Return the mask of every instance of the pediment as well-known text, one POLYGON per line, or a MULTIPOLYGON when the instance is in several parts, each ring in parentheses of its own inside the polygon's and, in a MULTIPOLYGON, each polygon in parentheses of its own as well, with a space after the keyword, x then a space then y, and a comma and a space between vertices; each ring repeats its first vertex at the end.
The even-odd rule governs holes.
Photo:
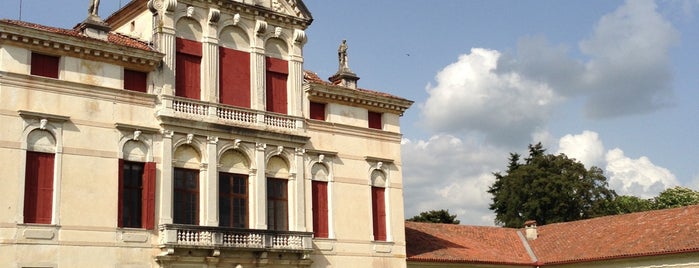
POLYGON ((261 0, 267 3, 263 3, 270 6, 266 6, 274 11, 280 13, 287 15, 296 17, 302 19, 310 19, 312 18, 311 14, 304 4, 302 0, 261 0))

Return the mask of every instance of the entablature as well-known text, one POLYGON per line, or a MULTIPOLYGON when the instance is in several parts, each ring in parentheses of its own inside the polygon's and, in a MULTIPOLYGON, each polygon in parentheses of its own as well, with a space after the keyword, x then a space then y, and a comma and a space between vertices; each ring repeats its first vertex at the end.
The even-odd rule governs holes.
POLYGON ((391 113, 401 115, 413 104, 413 101, 365 90, 352 89, 323 83, 319 83, 307 82, 304 86, 304 90, 308 95, 309 101, 314 101, 345 104, 352 106, 359 106, 374 111, 391 113))

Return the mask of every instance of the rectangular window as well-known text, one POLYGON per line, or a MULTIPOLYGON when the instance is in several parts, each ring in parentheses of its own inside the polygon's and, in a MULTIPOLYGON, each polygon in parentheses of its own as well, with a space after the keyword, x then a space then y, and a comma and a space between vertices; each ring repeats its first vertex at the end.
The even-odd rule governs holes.
POLYGON ((269 230, 284 231, 288 231, 288 204, 287 181, 282 179, 268 178, 267 181, 267 212, 268 228, 269 230))
POLYGON ((225 227, 248 228, 248 197, 247 176, 244 175, 219 172, 219 216, 220 226, 225 227))
POLYGON ((385 200, 384 194, 386 189, 379 187, 372 187, 372 210, 373 226, 373 230, 374 240, 379 241, 386 241, 386 223, 385 200))
POLYGON ((200 80, 201 72, 202 45, 198 42, 180 38, 176 38, 176 88, 176 96, 199 100, 201 92, 200 80))
POLYGON ((24 208, 24 223, 28 223, 51 224, 52 218, 53 190, 54 158, 54 154, 50 153, 44 153, 28 151, 26 156, 25 179, 24 208))
POLYGON ((286 114, 287 112, 287 89, 288 67, 287 61, 275 58, 267 57, 266 60, 266 110, 272 112, 286 114))
POLYGON ((326 114, 325 115, 326 104, 322 103, 312 102, 310 102, 310 116, 308 116, 312 119, 319 120, 325 120, 326 114))
POLYGON ((381 113, 369 111, 368 114, 368 126, 369 128, 378 129, 382 129, 382 115, 381 113))
POLYGON ((141 92, 146 93, 147 91, 147 73, 133 70, 124 69, 124 89, 141 92))
POLYGON ((60 57, 36 53, 32 51, 31 58, 31 67, 30 74, 34 75, 52 78, 58 78, 59 74, 59 61, 60 57))
POLYGON ((155 162, 144 163, 127 161, 119 159, 119 192, 118 225, 120 227, 154 229, 155 205, 154 199, 155 193, 155 162))
POLYGON ((246 52, 220 47, 219 50, 219 97, 221 103, 240 107, 251 108, 250 67, 250 54, 246 52))
POLYGON ((328 227, 328 189, 328 183, 323 181, 312 181, 312 200, 313 222, 313 229, 315 237, 323 238, 327 238, 329 234, 328 227))
POLYGON ((179 224, 183 224, 198 225, 199 221, 199 170, 186 169, 182 168, 175 168, 174 171, 174 223, 179 224))

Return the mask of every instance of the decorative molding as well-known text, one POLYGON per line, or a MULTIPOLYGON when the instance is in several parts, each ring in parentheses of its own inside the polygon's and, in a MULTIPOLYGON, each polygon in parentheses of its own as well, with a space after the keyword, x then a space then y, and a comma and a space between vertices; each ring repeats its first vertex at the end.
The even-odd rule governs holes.
POLYGON ((188 134, 187 134, 185 143, 187 144, 191 144, 193 140, 194 136, 194 134, 190 134, 192 133, 188 134))
POLYGON ((295 44, 302 45, 306 43, 307 41, 307 37, 305 31, 298 29, 296 29, 294 30, 293 39, 295 43, 295 44))
POLYGON ((165 10, 168 12, 172 12, 176 11, 176 9, 178 4, 177 0, 162 0, 165 1, 164 4, 165 10))
POLYGON ((278 155, 282 154, 282 153, 284 149, 284 147, 282 146, 277 146, 276 151, 275 149, 275 154, 278 155))
POLYGON ((263 151, 263 152, 265 151, 267 146, 266 143, 256 143, 256 150, 259 151, 263 151))
POLYGON ((303 156, 305 153, 306 152, 304 148, 295 148, 295 151, 296 155, 301 156, 303 156))
POLYGON ((333 103, 342 103, 354 106, 358 106, 370 108, 384 112, 388 112, 401 115, 415 102, 409 100, 391 96, 387 96, 377 92, 373 92, 365 90, 353 89, 337 86, 324 82, 318 82, 310 81, 305 90, 309 97, 309 100, 333 103))
POLYGON ((195 10, 195 9, 192 5, 186 7, 186 16, 190 18, 194 16, 195 10))
POLYGON ((209 23, 210 23, 214 24, 219 22, 220 18, 220 10, 212 8, 209 11, 209 19, 208 17, 209 23))
POLYGON ((319 156, 318 154, 318 161, 319 163, 323 163, 325 156, 324 154, 320 154, 319 156))
POLYGON ((135 130, 133 136, 132 140, 137 141, 138 141, 140 136, 141 136, 142 132, 143 131, 138 130, 135 130))
POLYGON ((383 163, 390 164, 394 162, 395 161, 391 159, 376 157, 370 156, 366 156, 363 158, 367 161, 372 162, 382 163, 383 166, 383 163))
POLYGON ((233 144, 233 148, 235 149, 239 149, 240 148, 241 140, 239 139, 235 139, 233 144))
POLYGON ((280 37, 283 30, 283 28, 278 26, 274 28, 274 37, 278 38, 280 37))
POLYGON ((153 134, 161 132, 160 129, 135 125, 128 124, 122 123, 115 123, 115 128, 125 131, 133 131, 137 130, 148 134, 153 134))
POLYGON ((46 126, 48 122, 48 120, 44 118, 43 117, 40 121, 39 129, 44 130, 46 129, 46 126))
POLYGON ((233 25, 236 25, 237 26, 240 21, 241 16, 239 15, 241 14, 237 13, 233 16, 233 25))
POLYGON ((54 114, 50 114, 35 112, 24 110, 19 110, 17 111, 21 118, 27 119, 48 120, 49 120, 53 122, 61 123, 69 120, 71 118, 67 116, 58 115, 54 114))
POLYGON ((267 30, 268 25, 266 21, 262 20, 257 20, 256 23, 255 28, 255 32, 259 35, 261 36, 265 34, 267 30))
POLYGON ((208 135, 207 140, 209 143, 210 144, 217 144, 219 140, 219 137, 215 136, 209 136, 208 135))
POLYGON ((165 138, 172 139, 175 133, 173 130, 168 130, 165 129, 161 130, 161 132, 165 138))

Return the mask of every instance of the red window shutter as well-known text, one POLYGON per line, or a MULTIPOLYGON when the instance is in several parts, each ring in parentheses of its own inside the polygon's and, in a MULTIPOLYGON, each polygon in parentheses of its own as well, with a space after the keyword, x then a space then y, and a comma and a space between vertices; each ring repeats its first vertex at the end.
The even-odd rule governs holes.
POLYGON ((201 89, 200 87, 201 63, 202 52, 201 43, 189 40, 178 38, 176 42, 177 49, 176 60, 176 96, 178 96, 193 99, 200 99, 201 89))
POLYGON ((147 89, 147 73, 143 72, 124 69, 124 89, 136 91, 146 93, 147 89))
POLYGON ((322 103, 310 102, 310 116, 308 116, 312 119, 319 120, 325 120, 325 112, 326 104, 322 103))
POLYGON ((312 192, 313 228, 315 237, 327 238, 329 236, 328 225, 328 209, 327 186, 327 182, 317 181, 312 181, 312 192))
POLYGON ((369 111, 368 114, 368 126, 369 128, 378 129, 382 129, 382 115, 381 113, 369 111))
POLYGON ((373 229, 374 239, 377 241, 386 241, 386 219, 385 204, 384 195, 385 189, 378 187, 372 187, 372 203, 373 229))
POLYGON ((122 227, 124 226, 123 219, 123 213, 124 207, 123 202, 124 202, 123 198, 124 178, 123 180, 124 174, 124 160, 122 159, 118 159, 118 219, 117 225, 118 227, 122 227))
POLYGON ((36 53, 31 53, 31 67, 30 74, 35 75, 53 78, 58 78, 59 72, 59 61, 60 57, 47 55, 36 53))
POLYGON ((154 229, 155 225, 155 199, 156 177, 156 162, 147 162, 144 166, 142 196, 142 203, 143 207, 142 210, 142 227, 150 230, 154 229))
POLYGON ((26 163, 25 172, 24 223, 32 223, 51 224, 52 216, 53 186, 54 154, 49 153, 27 152, 27 156, 26 163))
POLYGON ((285 114, 287 113, 287 89, 288 67, 288 62, 284 60, 268 57, 266 59, 266 101, 267 111, 285 114))
POLYGON ((250 96, 251 92, 250 83, 250 54, 246 52, 220 47, 219 50, 220 62, 219 73, 219 90, 220 102, 226 104, 241 107, 250 108, 250 96))

